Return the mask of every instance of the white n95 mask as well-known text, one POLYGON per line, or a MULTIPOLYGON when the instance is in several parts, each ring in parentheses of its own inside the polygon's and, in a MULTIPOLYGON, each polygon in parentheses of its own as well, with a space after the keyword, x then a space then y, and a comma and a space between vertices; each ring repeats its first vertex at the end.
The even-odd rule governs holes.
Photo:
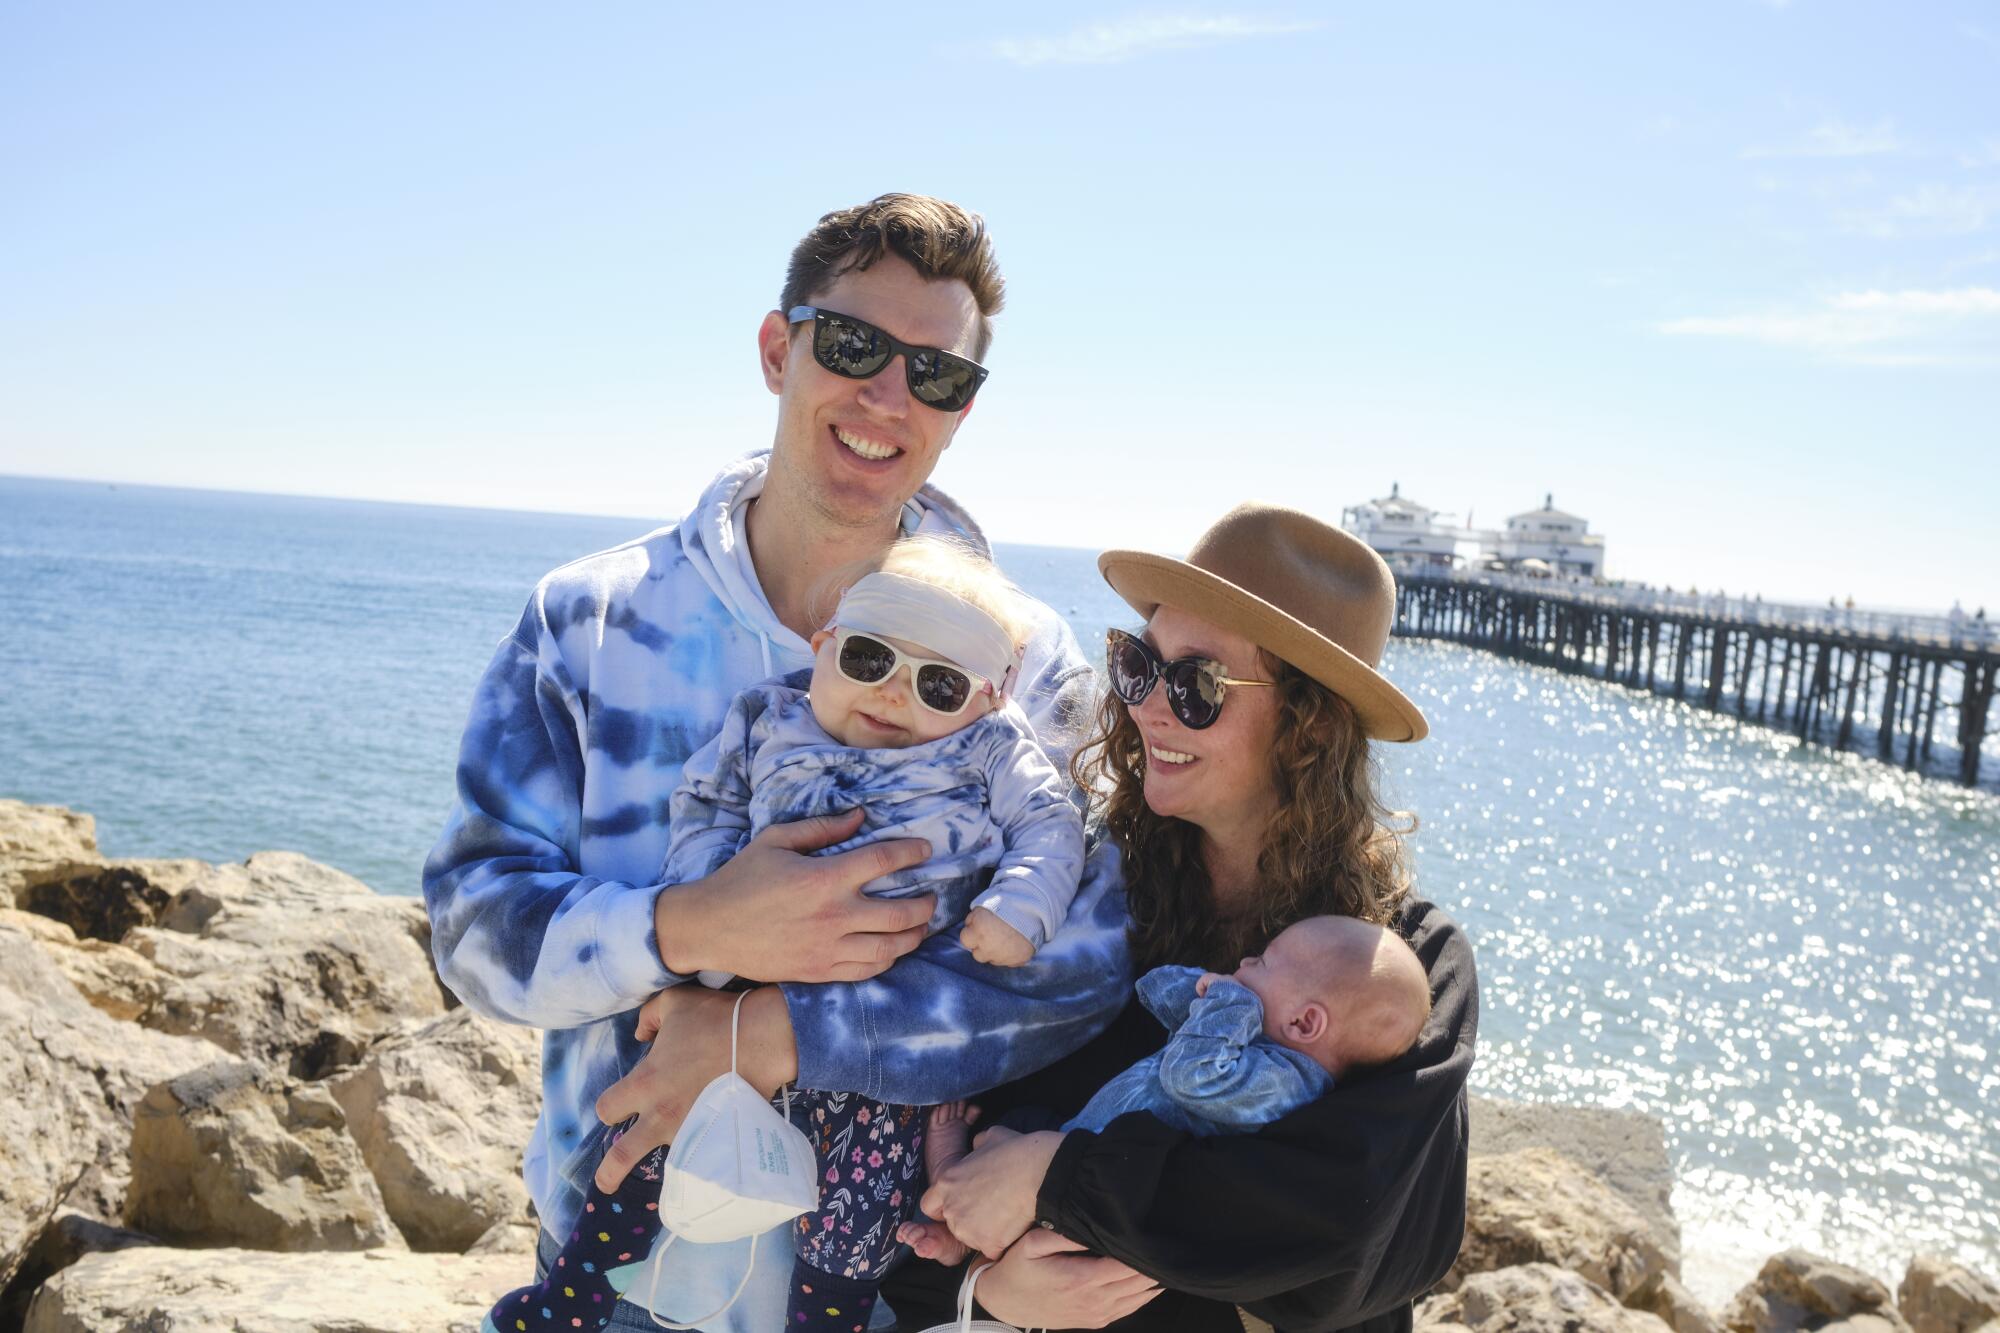
POLYGON ((666 1234, 654 1250, 647 1307, 656 1325, 677 1330, 695 1329, 726 1311, 740 1296, 754 1270, 757 1238, 763 1233, 818 1206, 815 1159, 807 1136, 789 1122, 790 1100, 787 1088, 783 1114, 737 1074, 737 1029, 744 992, 731 1012, 731 1069, 708 1084, 695 1100, 665 1160, 658 1212, 666 1234), (666 1321, 654 1312, 662 1258, 677 1238, 703 1244, 745 1239, 753 1240, 743 1279, 725 1305, 685 1325, 666 1321))

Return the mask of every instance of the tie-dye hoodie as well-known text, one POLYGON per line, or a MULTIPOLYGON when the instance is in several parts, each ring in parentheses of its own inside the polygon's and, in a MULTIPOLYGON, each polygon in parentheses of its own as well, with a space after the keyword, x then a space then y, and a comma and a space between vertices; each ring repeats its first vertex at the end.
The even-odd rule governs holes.
MULTIPOLYGON (((658 989, 687 979, 664 969, 654 931, 654 906, 669 835, 669 804, 687 758, 721 728, 732 698, 758 680, 810 666, 810 646, 776 619, 757 582, 745 535, 744 509, 764 485, 767 451, 727 466, 681 523, 556 569, 537 586, 517 627, 501 643, 476 690, 457 765, 457 803, 423 871, 436 960, 443 980, 471 1008, 501 1020, 544 1028, 543 1109, 525 1155, 524 1178, 548 1231, 565 1237, 583 1203, 579 1186, 559 1171, 592 1128, 597 1095, 634 1066, 643 1049, 632 1037, 637 1006, 658 989)), ((1063 929, 1025 968, 998 970, 975 963, 950 937, 936 936, 870 982, 783 987, 797 1040, 800 1086, 853 1091, 911 1105, 953 1100, 1019 1076, 1082 1044, 1115 1016, 1130 982, 1116 855, 1093 854, 1063 929)), ((1062 769, 1090 712, 1095 679, 1065 623, 1040 607, 1017 695, 1052 760, 1062 769)), ((661 1283, 663 1314, 701 1314, 723 1303, 748 1259, 748 1243, 672 1247, 661 1283)), ((776 1235, 758 1247, 758 1277, 713 1333, 778 1326, 790 1248, 776 1235)), ((905 509, 903 531, 955 532, 985 547, 979 528, 947 497, 926 486, 905 509)))

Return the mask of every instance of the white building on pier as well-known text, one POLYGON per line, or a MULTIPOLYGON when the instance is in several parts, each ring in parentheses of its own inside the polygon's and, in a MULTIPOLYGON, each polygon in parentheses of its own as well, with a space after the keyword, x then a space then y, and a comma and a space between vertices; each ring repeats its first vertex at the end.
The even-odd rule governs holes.
POLYGON ((1489 535, 1486 555, 1510 570, 1522 570, 1585 578, 1603 578, 1604 562, 1604 535, 1588 533, 1585 518, 1554 508, 1552 492, 1545 497, 1544 507, 1510 516, 1503 530, 1489 535))
POLYGON ((1393 567, 1453 567, 1460 532, 1439 520, 1439 512, 1400 495, 1399 483, 1392 483, 1391 494, 1343 510, 1342 528, 1365 541, 1393 567))

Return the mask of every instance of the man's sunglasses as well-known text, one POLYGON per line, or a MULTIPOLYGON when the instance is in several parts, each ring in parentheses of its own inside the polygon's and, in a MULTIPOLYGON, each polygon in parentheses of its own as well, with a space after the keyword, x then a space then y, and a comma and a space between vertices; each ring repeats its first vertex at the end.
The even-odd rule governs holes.
POLYGON ((787 312, 790 323, 813 320, 813 354, 820 367, 850 379, 868 379, 881 371, 897 353, 905 357, 908 389, 916 400, 939 411, 955 412, 967 407, 990 372, 970 359, 936 348, 914 346, 863 320, 802 304, 787 312))
POLYGON ((1272 686, 1277 682, 1227 677, 1221 663, 1193 655, 1166 662, 1148 642, 1115 628, 1107 634, 1107 669, 1112 692, 1131 709, 1142 703, 1160 681, 1166 684, 1168 706, 1176 718, 1189 729, 1206 729, 1218 720, 1229 686, 1272 686))
POLYGON ((951 718, 963 712, 977 693, 992 689, 989 683, 949 661, 915 657, 860 631, 835 628, 836 666, 840 675, 857 685, 876 686, 889 679, 905 663, 912 669, 916 702, 931 712, 951 718))

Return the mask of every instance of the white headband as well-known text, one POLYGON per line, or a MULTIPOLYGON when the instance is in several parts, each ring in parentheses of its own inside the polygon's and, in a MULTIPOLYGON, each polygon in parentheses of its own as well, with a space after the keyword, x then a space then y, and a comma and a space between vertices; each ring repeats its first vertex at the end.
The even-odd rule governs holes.
POLYGON ((961 598, 933 584, 898 574, 878 572, 865 575, 847 590, 828 625, 906 640, 924 647, 990 682, 999 696, 1006 696, 1020 662, 1007 631, 989 614, 961 598))

